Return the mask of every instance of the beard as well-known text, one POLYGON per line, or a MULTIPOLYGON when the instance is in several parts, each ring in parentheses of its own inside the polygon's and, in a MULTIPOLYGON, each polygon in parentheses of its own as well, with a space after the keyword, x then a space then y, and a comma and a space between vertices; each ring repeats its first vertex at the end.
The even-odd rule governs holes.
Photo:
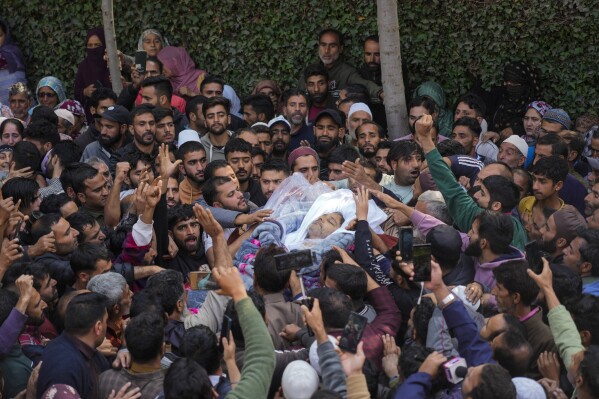
POLYGON ((121 139, 122 135, 120 133, 116 135, 118 136, 113 137, 106 135, 100 134, 98 141, 99 141, 101 145, 108 147, 116 143, 121 139))
POLYGON ((273 154, 277 156, 281 156, 285 154, 287 150, 288 146, 283 140, 277 140, 273 142, 272 153, 273 154))
POLYGON ((329 140, 328 136, 326 141, 321 140, 325 137, 318 137, 320 138, 316 139, 315 148, 316 152, 320 154, 321 153, 323 154, 328 152, 337 146, 337 142, 335 139, 329 140))
POLYGON ((291 124, 295 126, 300 125, 303 123, 304 119, 304 115, 300 112, 296 112, 296 113, 291 114, 288 119, 288 120, 291 124))
POLYGON ((465 255, 469 256, 478 257, 482 256, 482 250, 480 246, 480 240, 478 239, 470 242, 468 246, 464 252, 465 255))
POLYGON ((364 157, 369 159, 374 157, 376 154, 377 149, 375 147, 374 150, 367 149, 369 150, 367 150, 363 148, 359 147, 358 146, 359 153, 364 157))
POLYGON ((311 103, 316 104, 320 104, 324 102, 326 100, 328 93, 315 93, 309 95, 311 103))
POLYGON ((35 317, 29 316, 26 322, 26 325, 33 326, 38 327, 36 326, 41 326, 45 321, 45 316, 42 312, 42 315, 39 317, 35 317))
POLYGON ((553 240, 545 241, 541 236, 541 239, 539 245, 539 249, 549 254, 554 254, 557 249, 557 242, 558 238, 557 236, 552 239, 553 240))
POLYGON ((208 130, 209 132, 210 133, 216 136, 219 136, 225 133, 226 129, 226 128, 224 125, 220 124, 212 124, 208 130))

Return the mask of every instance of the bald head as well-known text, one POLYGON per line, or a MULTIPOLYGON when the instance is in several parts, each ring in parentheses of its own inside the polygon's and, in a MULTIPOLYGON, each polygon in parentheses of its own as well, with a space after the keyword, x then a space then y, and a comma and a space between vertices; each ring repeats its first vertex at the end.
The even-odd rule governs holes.
POLYGON ((497 162, 486 165, 479 172, 475 181, 474 186, 480 186, 483 180, 487 177, 496 175, 505 177, 511 181, 513 181, 513 174, 510 167, 506 164, 502 162, 497 162))

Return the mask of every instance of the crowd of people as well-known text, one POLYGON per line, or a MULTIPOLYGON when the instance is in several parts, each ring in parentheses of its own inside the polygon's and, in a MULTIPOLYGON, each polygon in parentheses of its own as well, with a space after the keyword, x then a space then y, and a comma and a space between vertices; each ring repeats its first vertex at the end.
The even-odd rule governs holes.
POLYGON ((8 25, 2 22, 0 28, 0 395, 8 398, 165 399, 198 398, 474 398, 599 398, 599 116, 590 113, 569 117, 567 104, 546 104, 534 69, 522 62, 510 62, 503 69, 503 85, 485 91, 476 83, 451 103, 440 85, 430 80, 419 85, 409 97, 409 131, 387 132, 378 36, 369 36, 363 41, 364 63, 358 69, 345 62, 343 34, 331 28, 319 32, 316 62, 304 68, 295 86, 282 90, 275 80, 263 79, 242 99, 217 75, 198 68, 185 48, 173 46, 154 28, 142 32, 137 48, 148 56, 145 65, 135 64, 137 58, 118 52, 124 88, 118 95, 111 88, 102 29, 91 29, 85 38, 86 54, 78 69, 73 93, 66 92, 57 72, 29 86, 20 49, 12 42, 8 25), (412 245, 430 250, 428 277, 409 256, 412 245), (412 231, 412 244, 398 238, 412 231))

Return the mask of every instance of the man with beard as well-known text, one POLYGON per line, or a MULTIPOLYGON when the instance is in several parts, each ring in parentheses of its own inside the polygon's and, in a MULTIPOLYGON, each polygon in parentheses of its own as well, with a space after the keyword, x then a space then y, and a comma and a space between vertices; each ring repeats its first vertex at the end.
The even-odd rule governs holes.
POLYGON ((320 166, 319 179, 325 181, 329 179, 329 173, 328 164, 331 153, 338 147, 339 143, 338 139, 340 130, 342 129, 342 119, 338 111, 334 109, 324 109, 323 111, 319 112, 314 121, 313 127, 314 131, 315 143, 314 147, 320 158, 320 166))
POLYGON ((394 144, 388 154, 388 161, 391 167, 394 172, 393 176, 385 175, 381 181, 381 186, 390 191, 403 203, 407 204, 412 201, 414 192, 414 184, 419 177, 424 155, 422 148, 415 141, 399 141, 394 144))
POLYGON ((307 67, 304 71, 304 75, 306 88, 310 101, 310 106, 308 114, 308 123, 314 123, 317 115, 325 109, 329 108, 334 109, 335 105, 334 101, 329 94, 328 89, 329 76, 325 67, 319 64, 314 64, 307 67))
POLYGON ((599 181, 592 186, 590 191, 588 195, 584 198, 585 204, 585 216, 591 216, 595 210, 599 209, 599 181))
POLYGON ((142 104, 132 110, 129 116, 130 123, 129 130, 133 137, 133 141, 113 153, 110 159, 110 165, 111 174, 114 174, 117 163, 122 161, 125 156, 132 153, 137 152, 148 154, 152 160, 158 158, 158 146, 155 141, 156 125, 152 106, 146 104, 142 104))
POLYGON ((586 229, 582 228, 577 231, 576 237, 570 243, 568 247, 563 250, 563 264, 578 274, 582 278, 583 290, 583 294, 590 294, 595 296, 599 296, 599 230, 591 228, 586 229))
MULTIPOLYGON (((165 143, 170 144, 174 142, 175 138, 175 123, 173 117, 173 112, 171 109, 158 107, 153 110, 154 117, 156 122, 156 142, 160 144, 165 143)), ((179 131, 176 133, 180 133, 179 131)))
POLYGON ((372 121, 372 113, 369 107, 364 103, 359 102, 352 104, 348 112, 348 116, 346 121, 347 127, 347 131, 345 143, 355 146, 357 145, 356 131, 359 126, 366 122, 372 121))
POLYGON ((205 181, 204 172, 207 163, 206 152, 202 144, 196 141, 188 141, 179 148, 176 153, 176 159, 182 161, 179 165, 179 172, 185 176, 179 185, 179 196, 181 204, 191 204, 199 199, 202 194, 202 187, 205 181))
POLYGON ((369 80, 382 87, 382 79, 381 68, 379 39, 378 35, 371 35, 365 39, 363 48, 364 54, 364 62, 359 71, 360 75, 365 79, 369 80))
POLYGON ((230 113, 230 101, 224 97, 211 97, 203 104, 202 112, 204 116, 207 129, 207 133, 201 139, 201 143, 204 147, 206 152, 207 162, 219 159, 225 159, 224 147, 229 140, 232 133, 227 130, 227 126, 229 125, 231 120, 230 113))
POLYGON ((272 102, 268 96, 261 94, 255 94, 244 98, 242 106, 243 118, 248 125, 251 126, 258 122, 266 123, 273 118, 275 114, 272 102))
POLYGON ((478 143, 481 129, 480 125, 475 118, 464 117, 455 121, 450 138, 460 143, 465 149, 465 155, 476 158, 476 146, 478 143))
POLYGON ((291 173, 300 172, 310 184, 312 184, 319 180, 319 157, 315 150, 309 147, 300 147, 293 151, 289 154, 288 163, 291 173))
POLYGON ((285 179, 289 176, 289 169, 283 161, 276 159, 272 159, 265 162, 261 167, 261 172, 259 181, 262 193, 268 201, 276 189, 282 182, 285 179))
POLYGON ((107 180, 104 177, 98 170, 87 164, 78 163, 71 166, 69 170, 71 179, 72 187, 70 190, 73 196, 75 201, 80 208, 90 213, 98 222, 102 226, 104 226, 104 208, 107 202, 109 193, 107 180))
POLYGON ((102 160, 108 165, 110 165, 110 159, 114 153, 122 147, 127 141, 127 133, 129 121, 129 111, 121 105, 114 105, 107 108, 102 115, 97 116, 96 123, 99 127, 99 135, 97 139, 86 146, 81 157, 81 162, 85 162, 92 157, 96 157, 102 160))
POLYGON ((33 105, 33 95, 30 89, 22 82, 19 82, 9 87, 9 107, 14 117, 24 122, 25 126, 29 123, 31 117, 28 112, 29 108, 33 105))
POLYGON ((286 160, 289 152, 292 152, 289 148, 290 139, 291 125, 284 116, 279 116, 269 121, 268 126, 271 139, 272 150, 271 153, 271 158, 274 158, 286 160))
POLYGON ((224 150, 227 162, 233 169, 238 181, 239 189, 242 193, 249 193, 251 201, 257 205, 262 206, 266 203, 266 199, 262 194, 260 186, 251 176, 253 167, 251 154, 252 148, 250 144, 244 140, 239 138, 232 138, 226 145, 224 150))
POLYGON ((40 361, 43 350, 49 339, 41 333, 40 328, 46 321, 46 317, 45 312, 47 308, 47 304, 37 289, 31 290, 31 298, 27 307, 26 313, 28 317, 25 324, 25 328, 21 333, 19 339, 23 353, 36 364, 40 361))
POLYGON ((392 146, 392 142, 386 141, 380 141, 374 159, 378 169, 383 173, 388 174, 392 174, 392 171, 387 159, 388 154, 392 146))
POLYGON ((66 140, 56 144, 51 151, 46 164, 46 168, 47 186, 40 188, 39 195, 42 199, 51 194, 59 194, 63 192, 63 189, 59 179, 62 172, 67 165, 78 162, 80 157, 80 151, 78 146, 71 140, 66 140))
MULTIPOLYGON (((168 78, 158 76, 156 77, 150 77, 144 80, 141 84, 141 92, 142 104, 148 104, 158 108, 163 108, 171 111, 174 124, 174 129, 177 134, 186 128, 189 123, 186 116, 180 112, 177 108, 172 106, 171 102, 173 94, 173 88, 168 78)), ((159 123, 157 119, 155 123, 159 123)))
POLYGON ((379 144, 384 137, 384 133, 381 126, 379 126, 376 122, 368 121, 361 124, 356 130, 357 144, 360 154, 365 158, 369 160, 373 160, 377 152, 379 144))
POLYGON ((550 258, 550 263, 563 263, 564 249, 568 247, 573 239, 576 237, 576 232, 581 228, 586 228, 587 224, 583 216, 571 205, 564 205, 562 208, 556 211, 548 217, 546 224, 539 229, 541 236, 539 246, 541 250, 549 254, 550 258))
POLYGON ((303 141, 307 141, 311 146, 314 142, 314 138, 313 129, 306 122, 308 111, 308 99, 306 93, 299 89, 289 89, 283 93, 282 101, 284 106, 283 111, 284 116, 291 126, 290 135, 291 135, 288 148, 289 152, 290 152, 299 147, 303 141))
POLYGON ((185 281, 188 281, 189 272, 199 270, 200 266, 208 263, 203 245, 200 239, 200 225, 196 218, 191 205, 182 204, 168 210, 167 216, 168 222, 169 236, 174 242, 178 249, 177 255, 166 264, 165 268, 176 270, 183 274, 185 281))
POLYGON ((179 204, 180 204, 179 188, 179 184, 178 180, 173 177, 169 177, 168 180, 167 185, 166 198, 167 208, 173 208, 179 204))

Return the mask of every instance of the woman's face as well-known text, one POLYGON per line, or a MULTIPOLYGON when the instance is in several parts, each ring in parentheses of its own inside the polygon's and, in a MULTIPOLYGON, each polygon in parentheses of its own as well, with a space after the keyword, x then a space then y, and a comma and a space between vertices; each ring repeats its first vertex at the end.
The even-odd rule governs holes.
POLYGON ((264 87, 258 92, 261 94, 263 94, 269 97, 271 100, 275 109, 276 109, 278 101, 278 98, 275 92, 269 87, 264 87))
POLYGON ((5 126, 0 139, 0 143, 4 145, 5 144, 12 146, 21 141, 22 137, 18 130, 16 125, 13 123, 7 123, 5 126))
POLYGON ((156 56, 162 48, 162 43, 158 35, 151 33, 144 37, 143 42, 143 49, 147 52, 148 56, 156 56))
POLYGON ((523 118, 523 122, 524 128, 526 132, 526 135, 533 136, 537 136, 539 129, 540 129, 542 117, 534 108, 529 108, 525 114, 523 118))
POLYGON ((86 47, 89 49, 92 49, 97 48, 103 46, 103 44, 100 38, 96 35, 93 35, 89 37, 86 47))
POLYGON ((48 86, 40 87, 38 94, 39 100, 41 105, 46 106, 52 109, 58 104, 58 97, 56 92, 48 86))
POLYGON ((12 159, 12 152, 10 151, 2 151, 4 152, 0 152, 0 171, 9 171, 9 166, 12 159))

